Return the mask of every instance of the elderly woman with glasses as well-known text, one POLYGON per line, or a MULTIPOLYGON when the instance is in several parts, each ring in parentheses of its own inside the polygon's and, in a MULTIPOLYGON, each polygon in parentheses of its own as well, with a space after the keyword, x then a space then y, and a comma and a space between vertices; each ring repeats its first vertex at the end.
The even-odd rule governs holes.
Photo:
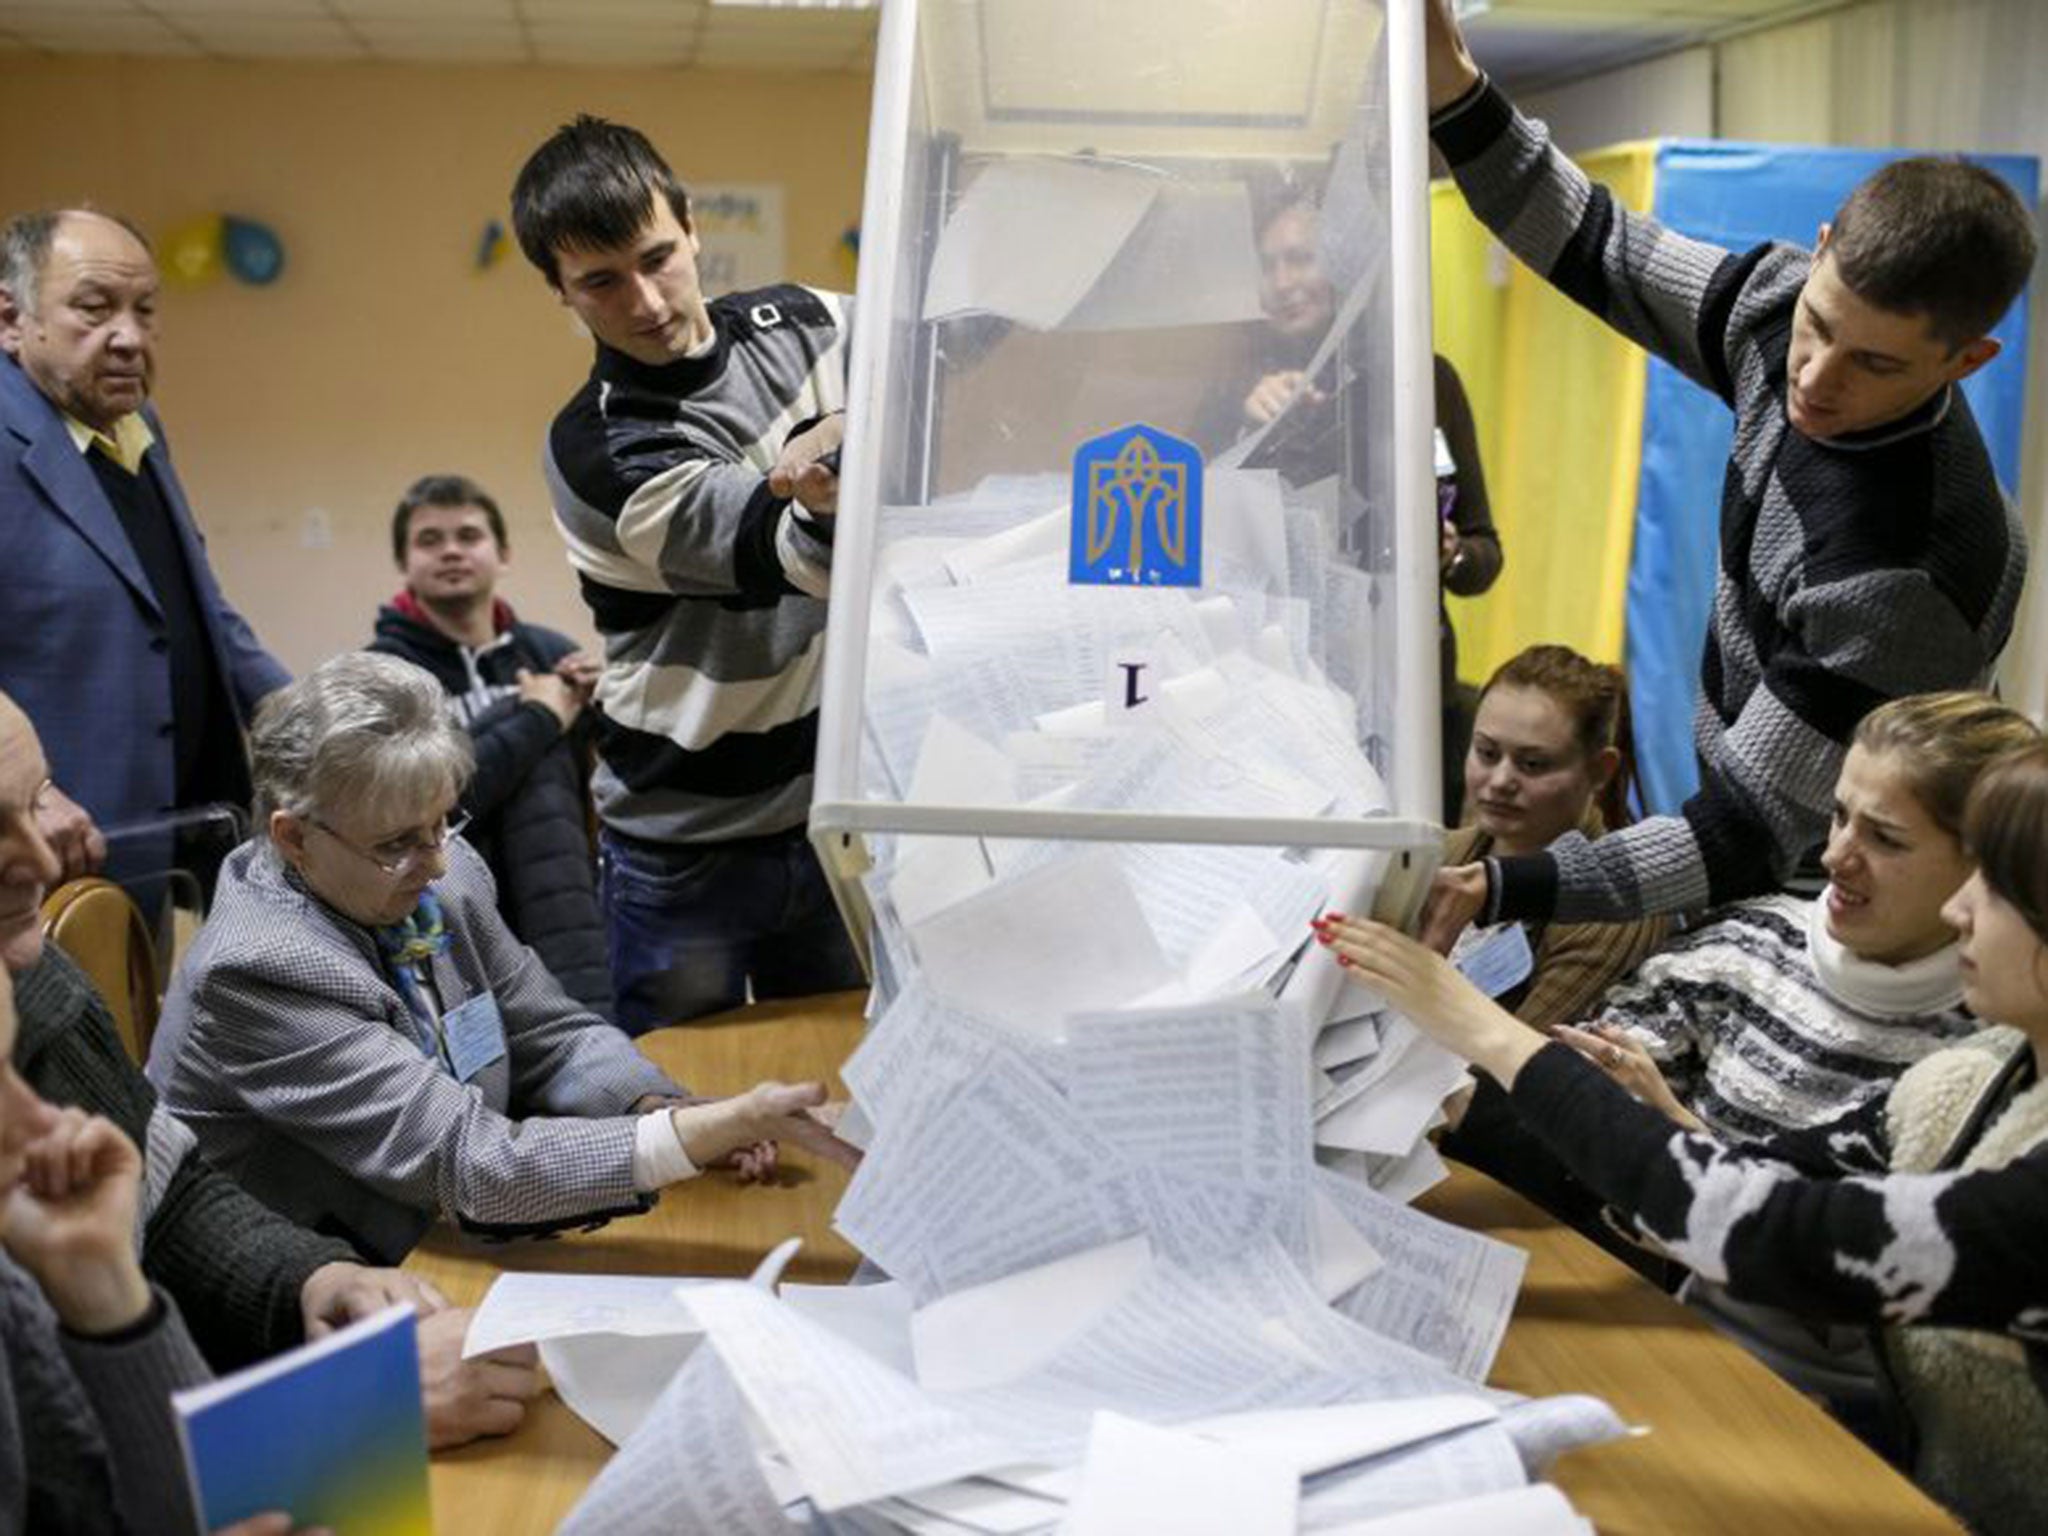
POLYGON ((449 819, 472 766, 468 739, 450 723, 437 681, 407 661, 360 652, 335 658, 265 701, 251 732, 258 834, 226 861, 211 916, 172 986, 147 1073, 212 1161, 280 1211, 390 1263, 402 1257, 437 1217, 491 1237, 536 1234, 645 1210, 658 1190, 717 1163, 758 1178, 772 1171, 778 1139, 845 1161, 853 1155, 807 1112, 825 1097, 820 1085, 764 1083, 731 1099, 698 1103, 640 1054, 623 1034, 574 1003, 499 918, 490 873, 449 819))

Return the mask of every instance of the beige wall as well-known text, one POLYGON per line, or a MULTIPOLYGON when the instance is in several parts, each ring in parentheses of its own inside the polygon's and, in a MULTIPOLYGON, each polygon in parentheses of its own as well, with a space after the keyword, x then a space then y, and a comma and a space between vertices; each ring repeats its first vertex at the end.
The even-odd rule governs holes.
POLYGON ((154 236, 199 213, 234 212, 272 225, 286 245, 287 272, 264 290, 226 278, 166 295, 157 394, 178 463, 227 591, 279 657, 296 670, 366 638, 375 607, 397 585, 388 552, 389 510, 409 480, 432 469, 468 472, 492 490, 509 513, 515 560, 506 591, 524 615, 586 637, 589 629, 548 517, 537 461, 545 424, 586 374, 590 347, 515 249, 488 272, 474 270, 473 250, 488 218, 506 216, 510 183, 525 154, 570 114, 592 110, 644 129, 687 180, 773 181, 786 187, 789 277, 832 287, 843 282, 832 252, 842 230, 859 221, 870 83, 866 75, 172 62, 135 59, 46 60, 15 57, 0 64, 0 210, 87 199, 132 215, 154 236), (307 547, 312 509, 326 512, 332 544, 307 547))

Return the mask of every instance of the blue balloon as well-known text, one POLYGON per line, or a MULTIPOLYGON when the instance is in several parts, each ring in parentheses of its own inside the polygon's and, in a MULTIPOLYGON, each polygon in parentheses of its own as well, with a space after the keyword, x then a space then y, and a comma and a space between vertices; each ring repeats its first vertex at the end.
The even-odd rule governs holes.
POLYGON ((236 278, 254 285, 266 285, 275 281, 284 268, 285 253, 278 236, 265 224, 226 215, 223 220, 223 243, 226 266, 236 278))

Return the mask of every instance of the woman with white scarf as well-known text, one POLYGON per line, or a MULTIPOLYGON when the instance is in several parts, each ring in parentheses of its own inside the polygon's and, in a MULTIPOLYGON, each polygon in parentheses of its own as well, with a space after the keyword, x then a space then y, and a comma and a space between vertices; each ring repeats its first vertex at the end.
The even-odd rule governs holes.
POLYGON ((1602 999, 1597 1026, 1557 1031, 1647 1102, 1684 1126, 1753 1141, 1819 1124, 1886 1090, 1906 1068, 1977 1026, 1964 1006, 1956 936, 1940 912, 1971 872, 1961 839, 1962 810, 1977 776, 1998 756, 2039 739, 2031 722, 1980 692, 1950 692, 1907 697, 1878 707, 1859 724, 1834 790, 1833 816, 1822 862, 1831 882, 1819 900, 1774 896, 1729 904, 1650 959, 1602 999))

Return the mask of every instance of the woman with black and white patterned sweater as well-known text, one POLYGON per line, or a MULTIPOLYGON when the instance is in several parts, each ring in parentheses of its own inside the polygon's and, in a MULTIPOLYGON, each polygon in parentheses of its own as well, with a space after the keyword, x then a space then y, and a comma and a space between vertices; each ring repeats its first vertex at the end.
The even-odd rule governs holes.
POLYGON ((1832 1124, 1763 1144, 1731 1145, 1680 1128, 1634 1098, 1577 1050, 1532 1031, 1481 995, 1434 952, 1383 925, 1332 917, 1318 931, 1348 966, 1425 1031, 1508 1087, 1522 1119, 1641 1233, 1738 1298, 1832 1320, 1878 1325, 1893 1387, 1909 1422, 1915 1477, 1983 1532, 2048 1529, 2048 1084, 2039 1081, 2037 1055, 2048 1046, 2048 744, 2034 744, 1986 771, 1970 799, 1964 840, 1978 868, 1944 910, 1959 933, 1966 1005, 1996 1025, 1911 1067, 1889 1094, 1832 1124))
POLYGON ((1599 1001, 1592 1029, 1561 1031, 1563 1038, 1602 1059, 1611 1047, 1623 1052, 1617 1075, 1626 1087, 1680 1123, 1726 1138, 1756 1140, 1821 1124, 1886 1091, 1908 1066, 1978 1027, 1965 1008, 1956 936, 1941 911, 1971 872, 1961 839, 1968 792, 1989 763, 2040 738, 2030 720, 1979 691, 1914 695, 1879 706, 1859 723, 1833 792, 1833 811, 1823 862, 1830 884, 1818 901, 1780 895, 1729 904, 1651 957, 1599 1001))

